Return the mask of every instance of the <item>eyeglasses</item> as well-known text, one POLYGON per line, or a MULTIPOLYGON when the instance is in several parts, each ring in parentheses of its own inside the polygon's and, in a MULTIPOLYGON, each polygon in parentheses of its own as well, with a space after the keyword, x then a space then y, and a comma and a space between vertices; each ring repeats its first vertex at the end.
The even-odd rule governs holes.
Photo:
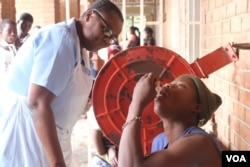
POLYGON ((109 44, 113 44, 118 42, 118 39, 114 36, 113 32, 110 27, 109 27, 107 23, 100 12, 98 11, 99 10, 93 9, 93 13, 94 11, 101 20, 102 20, 105 25, 104 30, 103 28, 104 35, 108 37, 109 39, 109 44))

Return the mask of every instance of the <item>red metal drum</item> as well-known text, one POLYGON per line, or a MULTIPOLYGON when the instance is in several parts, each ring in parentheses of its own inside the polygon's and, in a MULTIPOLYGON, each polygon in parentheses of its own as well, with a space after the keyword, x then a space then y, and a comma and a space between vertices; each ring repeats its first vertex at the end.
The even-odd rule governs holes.
MULTIPOLYGON (((122 131, 122 126, 125 122, 128 110, 132 97, 134 87, 139 78, 146 73, 151 72, 157 75, 163 74, 161 81, 164 84, 171 81, 180 75, 186 73, 195 75, 201 78, 207 78, 209 74, 210 74, 226 65, 239 59, 238 50, 240 48, 246 48, 250 49, 250 44, 233 44, 229 43, 206 55, 190 64, 183 58, 181 56, 174 52, 165 48, 150 46, 144 46, 132 48, 119 53, 103 66, 98 75, 93 90, 93 106, 95 115, 98 123, 103 132, 114 144, 119 145, 119 143, 122 131)), ((157 115, 153 112, 153 102, 145 108, 142 116, 143 122, 143 126, 141 131, 142 141, 145 156, 151 152, 151 146, 153 138, 159 133, 163 131, 161 121, 157 115)))
MULTIPOLYGON (((119 143, 122 131, 122 126, 125 122, 128 110, 132 97, 134 87, 139 78, 146 73, 152 72, 157 75, 161 75, 161 72, 165 71, 162 77, 162 82, 163 84, 171 81, 181 74, 187 73, 196 75, 186 60, 176 53, 165 48, 150 46, 142 46, 129 49, 121 52, 107 62, 100 71, 95 82, 93 90, 93 106, 95 115, 98 123, 103 132, 114 144, 119 145, 119 143)), ((157 115, 153 112, 153 102, 145 108, 142 116, 143 122, 143 126, 141 132, 143 143, 144 154, 149 154, 151 151, 151 146, 153 138, 159 133, 163 131, 161 121, 157 115)))

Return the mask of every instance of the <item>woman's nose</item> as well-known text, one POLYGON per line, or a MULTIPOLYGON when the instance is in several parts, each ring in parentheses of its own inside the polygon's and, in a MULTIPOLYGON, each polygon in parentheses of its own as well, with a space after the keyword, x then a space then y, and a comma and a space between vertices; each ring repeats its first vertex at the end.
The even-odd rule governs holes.
POLYGON ((171 85, 170 84, 166 84, 160 88, 160 92, 163 92, 167 89, 171 88, 171 85))

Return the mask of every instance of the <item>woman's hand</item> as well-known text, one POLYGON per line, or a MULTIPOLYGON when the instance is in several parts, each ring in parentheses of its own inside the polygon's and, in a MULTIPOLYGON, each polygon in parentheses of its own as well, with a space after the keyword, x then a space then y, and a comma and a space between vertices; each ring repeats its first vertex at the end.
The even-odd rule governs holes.
POLYGON ((156 85, 155 84, 157 80, 158 80, 156 76, 151 73, 146 73, 148 74, 143 75, 136 84, 135 88, 134 89, 133 95, 132 102, 134 102, 141 106, 143 109, 147 105, 154 99, 156 95, 156 91, 155 89, 156 85))

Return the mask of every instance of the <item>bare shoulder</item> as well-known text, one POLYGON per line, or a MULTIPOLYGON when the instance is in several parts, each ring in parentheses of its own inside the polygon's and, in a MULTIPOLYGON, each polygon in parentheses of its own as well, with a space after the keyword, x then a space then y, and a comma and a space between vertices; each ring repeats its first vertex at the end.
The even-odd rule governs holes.
POLYGON ((178 152, 188 163, 196 166, 200 166, 204 167, 211 166, 215 167, 217 166, 221 166, 221 156, 217 150, 216 147, 211 139, 204 135, 196 134, 191 134, 193 135, 188 135, 181 138, 174 143, 169 149, 170 150, 174 152, 178 152))
POLYGON ((173 144, 169 144, 168 148, 154 153, 147 157, 144 162, 142 166, 145 167, 155 166, 160 167, 166 167, 166 163, 168 166, 189 167, 221 167, 221 156, 218 152, 213 142, 207 137, 203 135, 197 134, 191 134, 193 135, 188 135, 184 137, 182 137, 175 141, 173 144))

